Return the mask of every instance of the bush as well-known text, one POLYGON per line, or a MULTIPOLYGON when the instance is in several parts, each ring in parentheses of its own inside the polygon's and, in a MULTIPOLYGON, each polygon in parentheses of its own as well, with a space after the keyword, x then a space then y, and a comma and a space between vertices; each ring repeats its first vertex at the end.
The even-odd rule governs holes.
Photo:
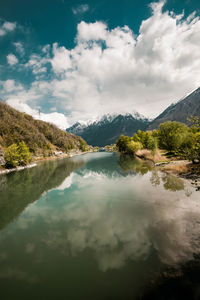
POLYGON ((119 152, 124 153, 122 152, 126 153, 128 143, 130 142, 131 138, 127 136, 121 135, 119 139, 117 140, 116 145, 117 148, 119 152))
POLYGON ((20 165, 27 165, 30 160, 30 153, 28 148, 24 142, 23 141, 18 144, 13 144, 8 147, 5 152, 5 156, 6 166, 9 167, 16 167, 20 165))
POLYGON ((185 158, 193 162, 193 163, 196 161, 200 161, 200 132, 198 132, 194 133, 190 132, 183 143, 180 149, 180 155, 181 155, 185 158))
POLYGON ((7 148, 5 152, 5 156, 6 166, 9 167, 17 167, 19 164, 19 154, 17 144, 13 144, 7 148))
POLYGON ((176 153, 180 148, 185 139, 189 132, 189 128, 185 125, 181 123, 177 122, 173 122, 167 121, 169 122, 162 123, 159 127, 159 146, 162 148, 167 150, 172 153, 176 154, 176 153))
POLYGON ((126 153, 129 154, 135 154, 135 152, 136 152, 141 149, 142 149, 142 144, 139 142, 130 141, 127 145, 126 149, 126 153))
POLYGON ((19 143, 17 149, 18 147, 19 159, 19 165, 27 165, 30 160, 30 154, 29 149, 26 145, 24 141, 23 141, 19 143))

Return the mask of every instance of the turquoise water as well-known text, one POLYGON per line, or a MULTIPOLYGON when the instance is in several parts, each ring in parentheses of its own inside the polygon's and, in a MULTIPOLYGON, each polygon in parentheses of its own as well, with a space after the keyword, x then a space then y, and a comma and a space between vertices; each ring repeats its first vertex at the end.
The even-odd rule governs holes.
POLYGON ((181 179, 158 172, 150 164, 111 153, 92 153, 72 158, 42 163, 35 168, 0 176, 0 292, 2 300, 18 299, 67 299, 71 300, 94 299, 140 299, 152 284, 156 284, 163 272, 170 268, 176 268, 194 259, 194 255, 199 255, 200 213, 199 193, 181 179))

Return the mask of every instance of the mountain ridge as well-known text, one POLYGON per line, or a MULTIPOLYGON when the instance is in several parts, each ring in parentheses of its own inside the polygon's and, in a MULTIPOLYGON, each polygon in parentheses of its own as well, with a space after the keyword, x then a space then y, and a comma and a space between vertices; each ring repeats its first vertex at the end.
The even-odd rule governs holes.
POLYGON ((165 122, 168 121, 175 121, 187 124, 188 125, 190 124, 188 120, 189 116, 200 116, 200 87, 185 97, 180 99, 179 101, 170 105, 148 125, 147 129, 150 130, 157 129, 160 124, 165 122))
POLYGON ((78 135, 85 139, 87 143, 93 146, 103 146, 115 143, 116 139, 118 139, 121 134, 127 135, 131 135, 139 129, 145 130, 148 124, 149 124, 149 120, 135 111, 134 116, 130 113, 122 114, 112 114, 114 115, 109 114, 102 116, 100 119, 93 122, 88 125, 77 122, 66 130, 71 133, 78 135))

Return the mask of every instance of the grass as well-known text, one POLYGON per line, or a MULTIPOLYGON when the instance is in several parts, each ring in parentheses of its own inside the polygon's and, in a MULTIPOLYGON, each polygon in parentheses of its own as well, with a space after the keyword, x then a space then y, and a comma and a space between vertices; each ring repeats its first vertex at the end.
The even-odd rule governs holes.
POLYGON ((149 160, 155 163, 166 163, 170 161, 166 158, 165 153, 165 152, 159 149, 156 150, 155 153, 152 153, 150 150, 146 149, 141 149, 143 150, 139 150, 136 152, 136 156, 137 156, 143 159, 149 160))

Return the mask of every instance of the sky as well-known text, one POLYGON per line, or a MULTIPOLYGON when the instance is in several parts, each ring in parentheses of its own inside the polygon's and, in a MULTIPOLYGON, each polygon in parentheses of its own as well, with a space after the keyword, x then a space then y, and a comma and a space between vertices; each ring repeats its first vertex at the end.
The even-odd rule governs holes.
POLYGON ((105 114, 138 112, 148 118, 154 118, 172 103, 176 102, 200 86, 200 0, 163 0, 154 2, 146 0, 91 0, 87 1, 65 0, 37 0, 33 1, 21 0, 1 0, 0 5, 0 99, 6 102, 16 109, 30 114, 34 117, 54 123, 59 127, 64 129, 78 121, 94 120, 105 114))

